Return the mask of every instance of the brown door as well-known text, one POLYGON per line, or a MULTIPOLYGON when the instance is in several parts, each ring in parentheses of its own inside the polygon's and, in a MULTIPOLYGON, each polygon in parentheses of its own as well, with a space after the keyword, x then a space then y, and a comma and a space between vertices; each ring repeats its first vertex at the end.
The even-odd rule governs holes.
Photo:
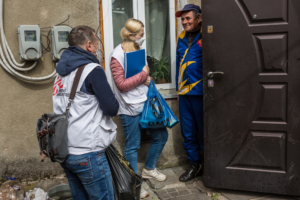
POLYGON ((204 97, 205 101, 204 109, 205 131, 205 173, 204 177, 205 185, 209 187, 294 195, 300 195, 300 0, 202 0, 203 24, 204 97), (214 74, 212 78, 208 78, 208 72, 223 72, 224 74, 214 74))

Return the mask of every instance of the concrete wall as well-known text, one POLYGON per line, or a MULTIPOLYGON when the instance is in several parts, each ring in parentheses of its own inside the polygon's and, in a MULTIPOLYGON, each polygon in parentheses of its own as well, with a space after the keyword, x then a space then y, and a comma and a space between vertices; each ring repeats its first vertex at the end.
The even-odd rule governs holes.
MULTIPOLYGON (((1 112, 0 119, 0 175, 3 179, 3 174, 15 174, 18 178, 33 177, 40 177, 54 175, 62 172, 59 165, 50 163, 49 160, 45 163, 40 163, 39 158, 39 150, 35 131, 36 121, 44 112, 52 112, 52 95, 53 79, 47 83, 37 85, 23 82, 5 72, 0 66, 0 108, 1 112)), ((4 0, 4 26, 7 39, 13 53, 17 61, 19 61, 19 47, 17 33, 16 35, 18 25, 34 25, 39 24, 41 28, 51 26, 59 23, 67 19, 70 14, 70 19, 65 23, 73 26, 85 24, 97 29, 99 24, 99 0, 90 0, 86 1, 78 0, 4 0)), ((37 67, 25 75, 32 76, 42 76, 50 74, 55 69, 52 61, 50 53, 43 54, 44 61, 39 61, 37 67)), ((43 29, 42 34, 47 34, 50 29, 43 29)), ((47 43, 43 36, 43 44, 47 43)))
MULTIPOLYGON (((31 177, 32 178, 39 178, 56 175, 62 173, 62 170, 58 164, 52 163, 48 159, 42 164, 39 159, 39 150, 35 131, 36 121, 43 113, 52 112, 52 92, 53 80, 40 84, 32 84, 21 81, 5 72, 0 66, 0 108, 1 112, 0 119, 0 179, 7 175, 15 174, 20 179, 31 177)), ((18 25, 31 25, 39 24, 41 28, 52 26, 61 22, 70 17, 66 23, 73 27, 79 25, 88 25, 96 29, 99 27, 99 0, 50 0, 4 0, 4 26, 7 39, 13 53, 17 61, 19 61, 19 49, 18 38, 16 33, 18 25)), ((181 162, 186 162, 186 157, 182 145, 183 140, 180 131, 180 124, 169 131, 169 140, 157 164, 163 167, 174 166, 181 162)), ((50 74, 55 68, 50 53, 43 53, 43 61, 39 61, 35 69, 27 73, 28 76, 44 76, 50 74)), ((114 143, 122 152, 124 148, 124 136, 121 124, 121 119, 118 117, 114 119, 118 126, 118 136, 114 143)), ((142 170, 143 165, 150 142, 142 143, 139 153, 139 170, 142 170)), ((177 0, 177 6, 179 10, 187 3, 191 3, 200 4, 200 0, 177 0)), ((178 104, 177 100, 167 100, 175 114, 179 117, 178 104)), ((49 28, 42 29, 42 34, 47 35, 49 28)), ((178 20, 178 32, 181 32, 181 24, 178 20)), ((43 36, 43 43, 46 44, 46 40, 43 36)))

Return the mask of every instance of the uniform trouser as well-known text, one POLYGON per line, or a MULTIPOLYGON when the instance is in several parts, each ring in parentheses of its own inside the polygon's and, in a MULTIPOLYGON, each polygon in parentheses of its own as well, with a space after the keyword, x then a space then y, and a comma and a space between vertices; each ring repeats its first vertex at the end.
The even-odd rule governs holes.
POLYGON ((203 144, 203 95, 179 95, 179 108, 180 114, 181 130, 184 140, 183 145, 185 150, 187 154, 187 157, 191 163, 200 164, 201 160, 200 155, 200 146, 204 153, 203 144), (198 138, 198 134, 200 134, 200 143, 198 138))

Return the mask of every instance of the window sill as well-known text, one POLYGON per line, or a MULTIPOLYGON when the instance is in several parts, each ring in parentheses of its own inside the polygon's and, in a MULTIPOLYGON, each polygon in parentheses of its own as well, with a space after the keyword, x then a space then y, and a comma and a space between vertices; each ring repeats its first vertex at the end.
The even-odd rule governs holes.
POLYGON ((166 99, 177 99, 178 97, 176 90, 177 89, 160 89, 158 90, 165 100, 166 99))
POLYGON ((164 94, 166 95, 162 95, 164 99, 177 99, 178 97, 178 95, 176 94, 164 94))

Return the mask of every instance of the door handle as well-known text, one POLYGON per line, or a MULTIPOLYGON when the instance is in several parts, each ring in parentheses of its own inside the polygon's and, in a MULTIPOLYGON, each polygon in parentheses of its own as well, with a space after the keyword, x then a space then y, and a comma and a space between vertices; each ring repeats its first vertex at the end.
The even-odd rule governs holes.
POLYGON ((220 74, 222 75, 225 73, 223 72, 218 72, 220 71, 214 72, 210 72, 212 71, 208 72, 208 77, 210 78, 214 78, 212 77, 216 74, 220 74))

